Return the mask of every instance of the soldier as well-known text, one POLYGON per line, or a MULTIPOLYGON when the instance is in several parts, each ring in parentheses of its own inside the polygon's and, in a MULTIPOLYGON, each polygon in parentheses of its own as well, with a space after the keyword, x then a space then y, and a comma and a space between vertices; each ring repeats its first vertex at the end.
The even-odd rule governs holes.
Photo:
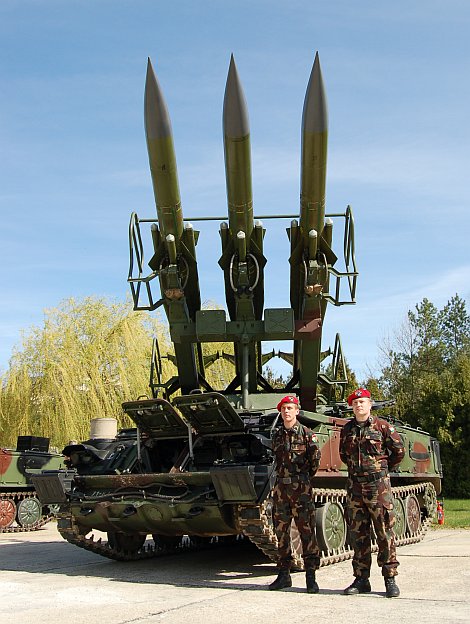
POLYGON ((345 595, 352 595, 370 592, 371 588, 369 579, 371 563, 371 523, 374 526, 378 549, 377 563, 383 570, 387 598, 398 597, 400 593, 395 581, 398 564, 393 529, 395 518, 389 472, 399 465, 405 454, 403 443, 400 436, 392 425, 386 421, 371 415, 372 402, 370 392, 361 388, 354 391, 348 398, 348 404, 353 407, 354 418, 345 424, 341 432, 340 445, 341 460, 348 466, 348 477, 347 490, 348 500, 347 519, 354 547, 353 568, 355 579, 353 583, 343 591, 345 595))
POLYGON ((312 495, 312 481, 320 462, 320 450, 315 433, 298 422, 299 402, 297 396, 286 396, 276 405, 284 424, 274 432, 272 448, 275 458, 277 475, 273 495, 273 520, 278 543, 278 578, 268 586, 270 590, 277 590, 292 586, 290 571, 292 563, 290 532, 291 523, 294 518, 301 539, 304 564, 306 572, 307 593, 318 593, 319 588, 315 578, 315 572, 320 566, 320 555, 315 536, 315 508, 312 495))

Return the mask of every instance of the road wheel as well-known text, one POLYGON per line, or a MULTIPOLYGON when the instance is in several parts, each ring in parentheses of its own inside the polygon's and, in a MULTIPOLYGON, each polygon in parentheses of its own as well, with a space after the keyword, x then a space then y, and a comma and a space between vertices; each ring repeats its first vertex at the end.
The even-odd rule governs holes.
POLYGON ((421 527, 421 515, 419 503, 417 497, 413 494, 407 496, 404 503, 406 519, 406 528, 409 535, 412 536, 416 535, 419 531, 421 527))
POLYGON ((395 519, 394 532, 397 538, 400 538, 404 537, 406 530, 406 523, 405 510, 404 505, 402 500, 398 498, 394 498, 393 501, 394 506, 393 510, 395 515, 395 519))
POLYGON ((23 527, 32 527, 40 521, 42 514, 42 506, 39 500, 35 497, 29 497, 19 501, 17 508, 17 522, 23 527))
POLYGON ((340 502, 327 502, 316 510, 316 531, 317 539, 320 550, 326 554, 340 550, 344 547, 346 539, 346 526, 343 507, 340 502))
POLYGON ((13 500, 5 498, 1 498, 0 501, 0 529, 5 529, 9 527, 13 522, 15 518, 16 512, 16 506, 13 500))

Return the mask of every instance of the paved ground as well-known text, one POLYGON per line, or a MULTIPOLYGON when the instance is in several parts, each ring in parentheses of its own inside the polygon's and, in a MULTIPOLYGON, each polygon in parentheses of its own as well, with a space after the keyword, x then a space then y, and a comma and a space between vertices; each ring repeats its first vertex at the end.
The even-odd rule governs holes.
POLYGON ((304 573, 293 575, 294 587, 280 592, 267 592, 267 586, 274 577, 275 569, 254 547, 247 545, 131 563, 114 562, 73 546, 62 540, 52 523, 35 533, 0 534, 0 620, 17 624, 53 624, 57 622, 75 624, 148 624, 162 622, 169 624, 209 624, 304 623, 316 621, 332 623, 407 622, 470 623, 470 531, 448 530, 430 531, 423 542, 399 548, 401 598, 385 599, 382 579, 374 560, 371 594, 351 597, 342 596, 341 590, 352 581, 350 561, 321 569, 317 575, 321 590, 319 595, 308 595, 304 588, 304 573))

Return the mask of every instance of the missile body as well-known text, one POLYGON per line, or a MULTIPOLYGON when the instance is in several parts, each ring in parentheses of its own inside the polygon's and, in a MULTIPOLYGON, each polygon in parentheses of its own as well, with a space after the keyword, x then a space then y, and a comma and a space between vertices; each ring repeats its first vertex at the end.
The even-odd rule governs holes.
POLYGON ((223 127, 226 182, 229 222, 229 229, 236 234, 243 230, 247 239, 250 239, 253 227, 253 208, 251 168, 250 132, 247 106, 246 101, 234 59, 232 54, 226 85, 223 109, 223 127))
POLYGON ((261 318, 264 304, 264 288, 263 271, 266 261, 262 253, 264 233, 261 223, 254 224, 251 169, 250 128, 246 101, 234 59, 232 54, 229 67, 224 98, 223 113, 223 128, 226 183, 228 210, 228 229, 224 225, 221 230, 222 248, 222 256, 219 262, 225 273, 226 297, 230 315, 233 320, 261 318))
POLYGON ((150 167, 160 229, 164 239, 169 233, 179 240, 183 232, 183 220, 175 154, 171 124, 167 107, 158 81, 153 69, 150 59, 148 59, 144 101, 144 121, 150 167))
POLYGON ((327 103, 319 57, 317 52, 305 96, 302 119, 301 175, 300 214, 300 225, 302 236, 306 238, 311 230, 315 230, 320 238, 322 234, 324 225, 327 157, 328 121, 327 103))
POLYGON ((160 272, 160 279, 163 292, 180 288, 182 282, 190 317, 194 319, 196 311, 200 309, 200 295, 195 248, 199 234, 188 222, 184 225, 171 123, 166 103, 161 89, 149 58, 147 68, 144 102, 144 121, 150 168, 157 211, 158 225, 152 226, 152 237, 155 253, 149 263, 152 269, 160 272), (176 265, 176 269, 160 271, 169 265, 176 265))

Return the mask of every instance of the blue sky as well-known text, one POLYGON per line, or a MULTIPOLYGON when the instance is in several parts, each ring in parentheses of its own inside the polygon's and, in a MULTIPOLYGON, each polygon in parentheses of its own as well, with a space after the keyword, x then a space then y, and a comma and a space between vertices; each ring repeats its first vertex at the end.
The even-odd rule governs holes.
MULTIPOLYGON (((327 212, 341 212, 350 203, 355 215, 358 272, 357 306, 328 310, 324 333, 326 347, 340 330, 347 359, 361 377, 377 364, 379 345, 400 326, 408 310, 426 296, 440 308, 455 292, 468 300, 470 292, 470 197, 469 176, 470 154, 470 4, 464 0, 366 1, 257 1, 61 0, 2 0, 0 7, 0 192, 1 228, 0 370, 6 370, 14 345, 19 345, 22 331, 43 322, 44 309, 56 306, 65 298, 96 294, 124 299, 127 293, 128 248, 127 231, 131 210, 143 217, 154 217, 155 211, 143 126, 143 96, 147 56, 151 58, 166 98, 172 122, 184 216, 226 215, 222 128, 222 104, 230 56, 233 51, 249 108, 255 214, 299 212, 300 125, 304 96, 315 52, 319 50, 329 107, 329 144, 327 186, 327 212)), ((287 222, 264 221, 267 264, 265 276, 267 307, 289 307, 287 222)), ((220 253, 217 223, 202 226, 198 252, 202 298, 224 304, 223 276, 217 264, 220 253)), ((336 232, 336 248, 342 243, 336 232)))

